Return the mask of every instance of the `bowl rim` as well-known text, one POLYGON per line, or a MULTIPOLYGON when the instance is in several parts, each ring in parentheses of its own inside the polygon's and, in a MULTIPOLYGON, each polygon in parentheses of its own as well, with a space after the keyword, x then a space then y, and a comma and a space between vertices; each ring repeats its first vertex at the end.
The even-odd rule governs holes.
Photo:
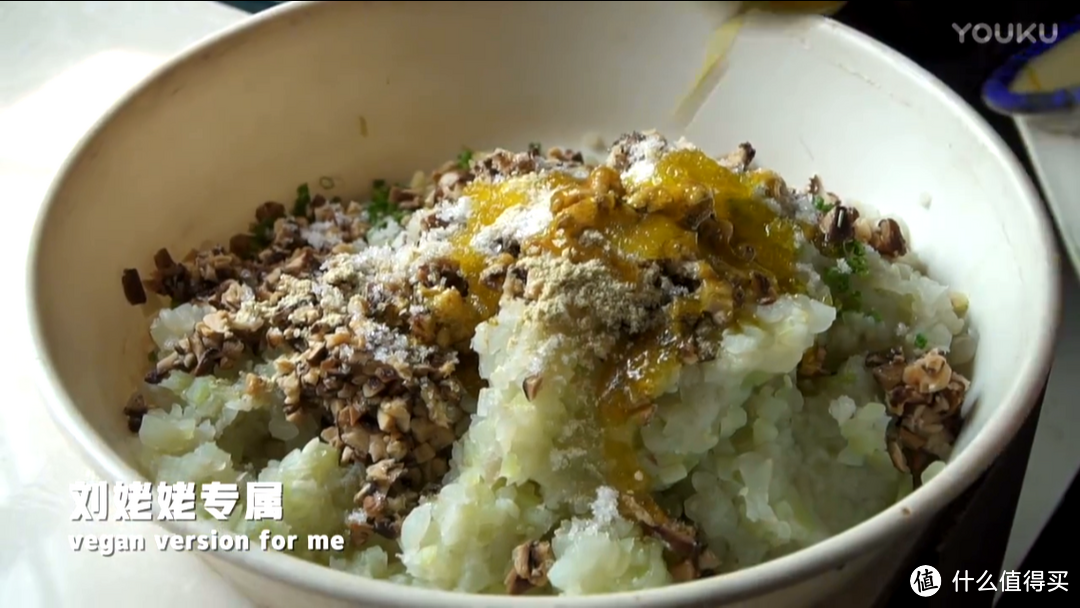
MULTIPOLYGON (((646 590, 585 596, 527 597, 488 596, 411 587, 341 572, 288 555, 258 550, 207 554, 211 562, 221 560, 252 575, 271 578, 295 588, 340 600, 390 606, 460 606, 482 605, 604 607, 625 603, 671 606, 695 605, 703 601, 738 601, 793 584, 882 549, 928 519, 968 488, 1005 448, 1030 413, 1049 371, 1060 315, 1059 259, 1051 225, 1036 188, 1013 152, 982 117, 945 84, 899 52, 846 25, 824 17, 811 17, 856 49, 878 55, 953 109, 957 116, 984 144, 1010 179, 1025 193, 1026 204, 1015 209, 1034 228, 1035 236, 1045 250, 1045 265, 1026 269, 1032 284, 1042 286, 1032 299, 1032 317, 1047 320, 1031 337, 1032 353, 1017 367, 1014 384, 1001 397, 1000 413, 989 420, 962 453, 922 488, 851 528, 794 553, 721 576, 646 590)), ((33 380, 52 419, 75 445, 89 466, 109 481, 148 481, 142 473, 127 464, 89 424, 62 383, 47 347, 37 295, 42 278, 37 271, 46 246, 43 237, 57 199, 69 176, 114 118, 166 77, 201 54, 265 30, 270 24, 325 9, 330 2, 306 0, 281 4, 207 36, 164 62, 113 104, 80 139, 55 174, 35 217, 27 260, 26 303, 34 356, 33 380)), ((171 534, 205 534, 213 527, 209 522, 154 521, 171 534)))
POLYGON ((982 98, 988 107, 998 113, 1008 116, 1055 114, 1068 112, 1080 106, 1080 85, 1053 90, 1030 93, 1021 93, 1013 92, 1010 87, 1022 70, 1037 58, 1062 44, 1068 39, 1080 33, 1080 15, 1060 24, 1058 34, 1053 42, 1038 40, 1008 58, 1005 63, 993 71, 982 87, 982 98))

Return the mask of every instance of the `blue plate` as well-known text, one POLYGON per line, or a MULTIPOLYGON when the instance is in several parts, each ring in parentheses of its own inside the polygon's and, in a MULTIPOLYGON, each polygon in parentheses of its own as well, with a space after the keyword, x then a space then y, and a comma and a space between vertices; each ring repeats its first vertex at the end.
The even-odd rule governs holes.
POLYGON ((1068 38, 1080 31, 1080 16, 1070 21, 1060 24, 1057 36, 1054 41, 1049 43, 1038 40, 1010 58, 1005 64, 993 72, 991 76, 983 86, 982 97, 987 106, 997 112, 1008 116, 1068 112, 1080 108, 1080 86, 1052 91, 1035 93, 1015 93, 1010 90, 1010 85, 1020 73, 1023 68, 1035 58, 1062 43, 1068 38))

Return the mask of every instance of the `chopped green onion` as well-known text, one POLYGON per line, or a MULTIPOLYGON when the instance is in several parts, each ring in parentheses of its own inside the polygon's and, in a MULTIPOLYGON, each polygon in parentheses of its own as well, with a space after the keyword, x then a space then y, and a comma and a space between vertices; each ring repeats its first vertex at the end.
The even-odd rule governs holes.
POLYGON ((255 244, 259 249, 263 249, 269 246, 274 241, 274 220, 268 218, 260 222, 255 222, 250 225, 250 230, 255 244))
POLYGON ((371 200, 366 209, 369 222, 372 226, 378 227, 384 225, 387 219, 391 218, 399 222, 404 216, 404 211, 397 207, 398 206, 390 201, 390 196, 391 186, 384 180, 374 180, 372 187, 372 191, 371 200))
POLYGON ((845 258, 853 273, 857 275, 866 275, 869 271, 869 264, 866 258, 866 254, 865 249, 862 243, 856 240, 845 242, 844 247, 845 258))
POLYGON ((860 291, 852 289, 851 274, 832 266, 824 272, 823 281, 831 292, 834 306, 841 312, 849 311, 854 312, 860 311, 862 307, 862 295, 860 291))
POLYGON ((463 148, 462 152, 459 153, 457 160, 459 167, 464 170, 468 170, 470 167, 474 152, 467 148, 463 148))
POLYGON ((835 295, 845 293, 850 289, 851 285, 850 274, 841 271, 835 267, 831 267, 826 270, 823 279, 825 283, 835 295))
POLYGON ((812 200, 813 201, 813 205, 819 212, 826 213, 832 209, 833 205, 826 203, 824 198, 819 195, 815 195, 812 200))
POLYGON ((293 208, 293 215, 297 217, 305 216, 312 199, 311 198, 310 190, 308 184, 304 183, 297 187, 297 196, 293 208))

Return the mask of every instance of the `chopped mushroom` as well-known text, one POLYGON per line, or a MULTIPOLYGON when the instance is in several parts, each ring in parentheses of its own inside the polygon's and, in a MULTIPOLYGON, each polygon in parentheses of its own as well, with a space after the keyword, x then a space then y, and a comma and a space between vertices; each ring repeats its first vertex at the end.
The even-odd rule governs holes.
POLYGON ((823 214, 819 223, 819 228, 823 235, 826 244, 836 244, 851 240, 855 235, 855 228, 856 222, 859 218, 859 212, 853 207, 837 204, 823 214))
POLYGON ((949 365, 944 353, 939 349, 934 349, 919 357, 908 360, 899 348, 885 353, 878 353, 868 356, 866 363, 886 397, 886 408, 892 419, 886 437, 889 456, 899 471, 912 474, 915 487, 921 485, 921 475, 926 466, 935 460, 948 458, 961 426, 961 410, 970 382, 949 365))
POLYGON ((703 549, 696 557, 692 557, 677 561, 670 565, 668 569, 672 577, 675 582, 686 582, 714 574, 721 565, 719 560, 713 552, 707 549, 703 549))
POLYGON ((901 229, 898 223, 889 217, 880 221, 870 237, 869 245, 886 258, 894 258, 906 255, 907 251, 907 245, 901 229))
POLYGON ((654 536, 665 543, 671 552, 679 556, 695 556, 702 549, 697 537, 697 531, 688 524, 676 521, 667 521, 650 526, 646 525, 647 530, 654 536))
POLYGON ((720 158, 719 163, 723 166, 732 170, 739 171, 746 171, 753 162, 757 152, 749 142, 742 142, 736 150, 720 158))
POLYGON ((565 164, 584 164, 584 157, 581 152, 570 149, 563 149, 556 147, 551 147, 547 153, 547 157, 552 160, 558 161, 565 164))
POLYGON ((860 217, 855 220, 853 235, 855 239, 870 246, 886 259, 893 259, 907 255, 907 244, 900 225, 896 220, 890 218, 880 219, 875 227, 868 218, 860 217))
POLYGON ((138 393, 134 393, 122 411, 128 419, 128 428, 133 432, 138 432, 141 427, 143 417, 148 411, 148 407, 143 396, 138 393))
POLYGON ((698 189, 692 192, 693 196, 686 201, 681 211, 681 217, 679 220, 679 225, 688 230, 696 231, 705 221, 714 217, 715 212, 713 195, 708 190, 698 189))
POLYGON ((365 522, 350 522, 348 526, 350 534, 350 540, 354 547, 363 547, 375 532, 374 527, 365 522))
POLYGON ((698 578, 698 573, 694 563, 690 558, 669 567, 669 572, 675 582, 687 582, 698 578))
POLYGON ((128 302, 133 305, 140 305, 147 303, 147 298, 143 284, 137 269, 124 269, 122 276, 122 284, 125 296, 128 302))
POLYGON ((902 381, 906 384, 918 387, 919 392, 926 394, 936 393, 947 387, 952 378, 952 371, 945 357, 941 351, 935 349, 925 355, 914 362, 905 367, 902 376, 902 381))
POLYGON ((389 192, 389 202, 394 204, 399 208, 406 211, 413 211, 420 208, 423 204, 422 193, 416 190, 392 186, 389 192))
POLYGON ((816 345, 806 350, 797 368, 797 373, 800 378, 814 378, 829 375, 830 372, 826 370, 824 366, 827 355, 826 347, 820 345, 816 345))
POLYGON ((517 546, 512 553, 512 567, 505 580, 506 591, 511 595, 521 595, 532 589, 544 586, 548 583, 547 574, 554 563, 555 557, 549 542, 545 541, 530 541, 517 546))
POLYGON ((880 353, 871 353, 866 360, 866 365, 881 388, 887 393, 901 383, 903 379, 903 371, 906 365, 906 358, 902 348, 894 348, 888 351, 880 353))
POLYGON ((655 514, 664 518, 660 521, 633 496, 622 494, 620 498, 620 505, 630 519, 637 522, 648 534, 663 542, 666 547, 672 574, 678 580, 690 580, 716 571, 720 565, 719 559, 707 547, 700 537, 700 532, 690 522, 668 519, 661 511, 655 514))
MULTIPOLYGON (((464 391, 456 374, 458 352, 434 344, 444 329, 428 311, 413 305, 423 297, 410 286, 385 283, 381 289, 363 293, 353 301, 368 313, 363 323, 352 321, 339 281, 349 276, 327 271, 322 264, 335 249, 326 244, 312 245, 304 234, 315 218, 337 246, 363 237, 367 226, 358 222, 364 209, 323 200, 312 200, 306 216, 288 216, 284 205, 272 202, 261 205, 254 216, 263 229, 274 223, 270 239, 254 257, 216 248, 194 252, 178 262, 164 248, 155 255, 156 272, 150 288, 180 303, 196 300, 215 309, 197 322, 192 332, 169 346, 144 380, 155 385, 176 369, 199 377, 236 366, 242 358, 274 349, 280 352, 273 361, 275 374, 247 381, 247 391, 257 395, 276 388, 284 395, 284 418, 299 425, 306 419, 320 421, 322 439, 337 449, 342 466, 361 465, 366 471, 364 485, 353 499, 366 517, 363 529, 354 529, 354 540, 369 532, 393 538, 399 533, 402 519, 418 503, 422 493, 435 491, 447 471, 452 444, 464 429, 456 423, 464 416, 460 404, 464 391), (377 349, 396 348, 398 334, 410 344, 393 360, 375 360, 377 349)), ((421 272, 430 294, 469 289, 452 261, 435 260, 421 272)), ((125 409, 131 429, 137 430, 145 404, 135 400, 125 409)), ((400 203, 418 198, 412 190, 388 188, 389 197, 400 203)), ((252 238, 234 241, 234 250, 242 250, 252 238)))
POLYGON ((541 389, 543 380, 542 376, 538 375, 533 375, 526 378, 523 382, 523 391, 528 401, 533 401, 541 389))
POLYGON ((272 222, 280 218, 285 217, 286 213, 285 207, 280 203, 270 201, 260 205, 256 210, 255 215, 257 222, 272 222))
POLYGON ((621 172, 627 169, 631 165, 641 160, 640 151, 640 147, 636 145, 645 140, 649 133, 637 132, 632 132, 621 136, 613 143, 610 149, 606 164, 616 170, 621 172))
POLYGON ((821 180, 815 175, 810 181, 807 192, 812 195, 823 199, 818 210, 822 211, 819 219, 818 226, 826 245, 843 243, 854 239, 869 246, 886 259, 894 259, 906 255, 908 248, 902 229, 896 220, 889 218, 880 219, 875 226, 868 218, 862 216, 854 207, 843 205, 835 195, 824 191, 821 180))

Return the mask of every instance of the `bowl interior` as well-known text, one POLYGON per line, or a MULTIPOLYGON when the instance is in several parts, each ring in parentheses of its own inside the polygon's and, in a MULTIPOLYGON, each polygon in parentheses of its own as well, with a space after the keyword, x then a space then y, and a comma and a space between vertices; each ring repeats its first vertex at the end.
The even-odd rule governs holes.
MULTIPOLYGON (((119 280, 123 267, 149 268, 152 254, 161 246, 180 253, 207 240, 222 240, 245 228, 256 206, 266 200, 290 201, 301 181, 329 195, 362 195, 373 178, 407 179, 415 169, 431 169, 466 146, 522 148, 530 141, 576 147, 589 132, 611 139, 628 130, 665 127, 698 71, 716 20, 709 3, 641 2, 631 11, 611 10, 607 3, 362 2, 299 7, 262 18, 238 33, 188 55, 126 101, 85 143, 60 177, 43 218, 32 263, 32 306, 45 367, 87 430, 132 464, 121 407, 145 368, 146 344, 144 314, 125 303, 119 280), (334 188, 316 187, 325 176, 334 188)), ((749 140, 759 152, 759 160, 795 184, 819 173, 829 190, 900 216, 912 232, 912 245, 931 267, 931 274, 968 294, 981 345, 975 364, 973 393, 980 402, 971 410, 954 464, 916 495, 956 495, 949 484, 966 485, 1020 423, 1044 368, 1056 309, 1056 262, 1035 193, 1013 157, 968 107, 904 59, 842 26, 819 17, 744 29, 718 87, 684 133, 694 142, 716 154, 749 140)))

